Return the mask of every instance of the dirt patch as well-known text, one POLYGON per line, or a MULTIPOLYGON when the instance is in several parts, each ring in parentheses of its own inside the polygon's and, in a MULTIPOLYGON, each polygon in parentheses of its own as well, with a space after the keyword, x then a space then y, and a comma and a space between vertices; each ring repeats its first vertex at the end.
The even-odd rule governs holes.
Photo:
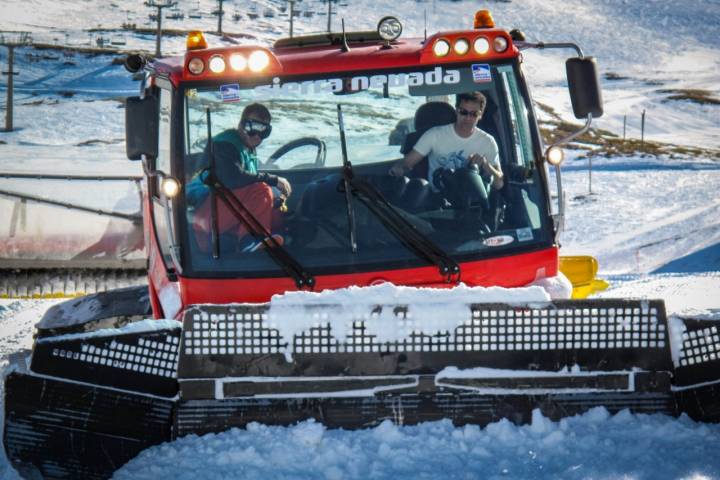
POLYGON ((38 100, 27 102, 20 104, 23 106, 36 106, 44 104, 51 105, 55 105, 59 103, 59 100, 55 99, 42 99, 38 100))
POLYGON ((627 80, 630 78, 629 77, 618 74, 614 72, 608 72, 603 75, 606 80, 613 81, 627 80))
POLYGON ((92 139, 76 144, 76 146, 89 146, 101 144, 114 144, 124 142, 124 139, 112 139, 108 140, 102 139, 92 139))
POLYGON ((693 103, 704 105, 720 105, 720 100, 710 91, 699 89, 669 89, 665 90, 660 90, 660 93, 668 94, 668 97, 662 102, 675 101, 689 101, 693 103))
MULTIPOLYGON (((628 156, 632 155, 655 156, 668 156, 672 158, 679 158, 702 157, 720 161, 720 149, 714 149, 677 145, 648 140, 642 141, 636 138, 628 138, 624 140, 617 135, 602 129, 591 128, 588 132, 583 133, 572 142, 562 147, 564 148, 583 151, 577 158, 628 156)), ((547 146, 556 141, 580 129, 581 125, 563 121, 540 122, 540 131, 547 146)))

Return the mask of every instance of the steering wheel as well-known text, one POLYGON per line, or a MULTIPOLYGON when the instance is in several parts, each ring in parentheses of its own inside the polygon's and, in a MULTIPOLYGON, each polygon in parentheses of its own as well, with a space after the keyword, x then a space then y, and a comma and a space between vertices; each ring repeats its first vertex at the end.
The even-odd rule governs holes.
POLYGON ((326 155, 326 143, 316 137, 302 137, 291 141, 283 145, 270 155, 264 163, 262 167, 266 169, 274 167, 280 158, 295 149, 304 147, 309 145, 317 148, 316 158, 314 163, 304 163, 293 166, 292 169, 312 167, 322 167, 325 165, 326 155))

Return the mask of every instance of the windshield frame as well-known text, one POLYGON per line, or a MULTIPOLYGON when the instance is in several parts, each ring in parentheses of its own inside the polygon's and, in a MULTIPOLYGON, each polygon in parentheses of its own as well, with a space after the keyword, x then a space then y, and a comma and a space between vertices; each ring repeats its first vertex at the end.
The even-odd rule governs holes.
MULTIPOLYGON (((467 253, 453 253, 451 257, 459 263, 464 263, 539 251, 552 247, 554 243, 553 227, 550 212, 550 203, 546 172, 541 151, 541 142, 529 91, 517 59, 487 61, 492 66, 511 66, 527 113, 532 155, 532 164, 538 178, 542 201, 540 205, 541 238, 529 243, 517 243, 499 250, 488 249, 472 251, 467 253)), ((245 270, 219 271, 193 268, 189 243, 190 229, 185 213, 187 207, 183 190, 173 201, 178 203, 174 210, 176 214, 177 236, 182 240, 181 257, 183 276, 193 278, 266 278, 285 277, 284 272, 277 270, 245 270)), ((312 275, 323 275, 346 274, 425 267, 430 266, 425 259, 413 257, 356 264, 350 263, 307 268, 312 275)), ((177 97, 181 104, 182 115, 177 124, 179 130, 175 145, 179 146, 175 160, 175 166, 179 178, 185 178, 185 162, 188 128, 186 119, 188 112, 187 89, 212 89, 228 83, 227 79, 212 82, 206 81, 184 82, 178 86, 177 97)), ((298 82, 347 76, 365 76, 427 70, 440 66, 444 68, 468 68, 474 61, 437 65, 428 65, 367 71, 354 71, 280 77, 283 82, 298 82)), ((503 114, 504 121, 498 125, 499 131, 496 140, 501 151, 507 152, 505 163, 511 159, 517 161, 511 138, 512 127, 508 114, 503 114)), ((274 77, 233 78, 233 83, 239 83, 242 89, 270 83, 274 77)), ((499 107, 507 112, 509 107, 503 95, 499 95, 499 107)), ((323 168, 328 173, 341 172, 342 166, 332 166, 323 168)), ((273 170, 272 173, 282 174, 285 170, 273 170)), ((493 68, 494 82, 498 71, 493 68)), ((403 157, 398 151, 398 159, 403 157)))

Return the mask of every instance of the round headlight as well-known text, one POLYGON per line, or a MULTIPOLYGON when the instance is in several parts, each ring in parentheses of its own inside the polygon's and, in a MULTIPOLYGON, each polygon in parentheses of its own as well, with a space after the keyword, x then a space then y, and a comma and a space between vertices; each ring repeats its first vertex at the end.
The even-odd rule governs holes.
POLYGON ((402 26, 400 22, 397 18, 390 16, 381 19, 379 23, 377 29, 379 36, 383 39, 387 41, 391 41, 397 39, 402 32, 402 26))
POLYGON ((466 54, 469 50, 469 44, 467 40, 463 39, 459 39, 455 42, 454 46, 454 50, 458 55, 462 55, 466 54))
POLYGON ((241 71, 245 69, 247 65, 247 61, 245 57, 241 54, 235 53, 230 56, 230 64, 232 69, 236 71, 241 71))
POLYGON ((443 57, 447 55, 450 51, 450 45, 447 41, 443 39, 438 39, 433 46, 433 51, 435 55, 439 57, 443 57))
POLYGON ((250 69, 254 72, 258 72, 263 70, 269 65, 270 59, 267 53, 261 50, 258 50, 251 53, 248 60, 248 64, 250 69))
POLYGON ((198 75, 202 73, 205 69, 205 65, 202 59, 198 58, 192 58, 188 63, 188 70, 193 74, 198 75))
POLYGON ((180 187, 179 183, 175 178, 171 177, 164 177, 161 182, 161 187, 162 191, 166 197, 170 198, 174 198, 180 191, 180 187))
POLYGON ((561 147, 555 146, 551 146, 546 152, 546 158, 548 162, 552 165, 557 166, 561 164, 564 158, 564 153, 561 147))
POLYGON ((494 50, 499 53, 504 52, 508 47, 508 42, 506 38, 501 36, 495 37, 495 38, 493 42, 494 50))
POLYGON ((488 40, 484 37, 478 37, 474 42, 474 43, 473 47, 476 53, 481 54, 486 54, 489 50, 490 46, 488 40))
POLYGON ((209 63, 209 69, 214 73, 221 73, 225 71, 226 66, 224 58, 219 55, 217 55, 210 58, 209 63))

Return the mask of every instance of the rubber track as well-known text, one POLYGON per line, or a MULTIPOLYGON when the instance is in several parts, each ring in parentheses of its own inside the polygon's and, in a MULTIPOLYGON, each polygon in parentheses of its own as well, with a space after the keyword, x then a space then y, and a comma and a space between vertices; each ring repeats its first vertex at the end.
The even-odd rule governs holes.
POLYGON ((116 269, 91 269, 81 270, 53 269, 51 270, 0 270, 0 298, 32 299, 53 298, 65 298, 79 296, 119 288, 143 284, 147 283, 147 270, 134 269, 130 270, 116 269))

